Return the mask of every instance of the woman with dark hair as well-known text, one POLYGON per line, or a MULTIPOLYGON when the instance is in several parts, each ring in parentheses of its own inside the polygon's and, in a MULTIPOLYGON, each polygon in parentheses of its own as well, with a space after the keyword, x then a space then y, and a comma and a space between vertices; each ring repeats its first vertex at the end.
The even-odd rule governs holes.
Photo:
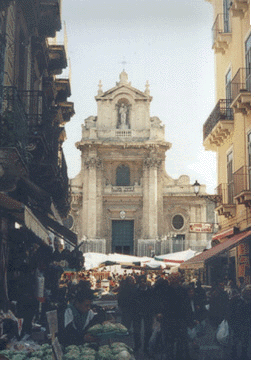
POLYGON ((94 298, 93 292, 89 287, 84 285, 82 286, 78 284, 77 289, 74 296, 74 300, 68 305, 64 314, 64 327, 59 336, 60 341, 64 346, 68 346, 72 344, 76 345, 80 345, 86 342, 94 342, 97 340, 87 332, 89 328, 96 324, 104 322, 105 318, 105 313, 97 309, 97 313, 91 309, 92 302, 94 298))

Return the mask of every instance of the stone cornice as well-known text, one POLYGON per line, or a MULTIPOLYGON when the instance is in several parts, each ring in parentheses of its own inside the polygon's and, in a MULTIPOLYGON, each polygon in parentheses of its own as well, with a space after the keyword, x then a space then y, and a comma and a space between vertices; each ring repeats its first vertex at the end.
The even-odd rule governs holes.
POLYGON ((121 148, 125 149, 132 148, 137 148, 141 149, 142 148, 146 150, 150 149, 151 148, 163 148, 167 150, 171 148, 172 144, 169 142, 164 141, 160 141, 152 142, 154 141, 138 142, 133 142, 111 141, 87 140, 83 141, 78 142, 75 144, 77 148, 81 150, 85 148, 95 147, 114 148, 121 148))

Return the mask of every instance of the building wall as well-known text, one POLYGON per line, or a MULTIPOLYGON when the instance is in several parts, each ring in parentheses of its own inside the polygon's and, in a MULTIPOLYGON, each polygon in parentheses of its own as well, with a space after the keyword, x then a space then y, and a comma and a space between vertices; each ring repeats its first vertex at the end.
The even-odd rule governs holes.
MULTIPOLYGON (((85 119, 82 129, 82 140, 75 145, 81 150, 82 168, 78 176, 71 180, 72 198, 72 213, 74 220, 74 229, 80 238, 86 237, 87 242, 95 242, 95 247, 99 247, 96 243, 105 240, 105 252, 112 252, 112 221, 117 221, 134 220, 134 244, 131 254, 148 255, 152 252, 163 253, 172 252, 173 248, 172 241, 184 234, 185 241, 183 249, 194 248, 200 251, 206 247, 210 239, 211 234, 201 233, 190 233, 190 223, 214 223, 213 205, 208 203, 206 199, 196 197, 188 176, 182 175, 178 180, 172 179, 165 171, 165 153, 171 147, 171 143, 165 141, 164 127, 158 117, 150 117, 150 105, 151 99, 147 83, 145 93, 132 87, 124 70, 120 75, 120 80, 115 87, 103 93, 101 83, 96 99, 98 106, 98 115, 85 119), (130 181, 128 186, 119 186, 116 180, 116 171, 121 164, 128 167, 130 171, 130 181), (170 222, 174 213, 184 216, 184 225, 181 229, 175 230, 170 222), (127 106, 126 125, 120 126, 119 108, 123 103, 127 106)), ((84 249, 89 249, 87 244, 84 249)))
MULTIPOLYGON (((230 32, 224 32, 220 29, 213 45, 215 60, 215 67, 216 103, 221 99, 230 99, 230 107, 233 114, 233 119, 227 121, 226 118, 221 117, 208 136, 204 140, 205 149, 209 149, 217 152, 218 178, 218 184, 217 192, 220 196, 221 200, 218 202, 216 210, 218 214, 219 231, 221 232, 231 228, 237 228, 241 231, 251 228, 251 188, 249 182, 248 167, 249 163, 248 152, 248 134, 251 129, 251 96, 250 83, 243 77, 252 73, 245 71, 246 66, 245 53, 245 43, 249 36, 251 31, 250 18, 250 0, 233 0, 230 4, 229 12, 230 32), (233 200, 227 201, 227 186, 228 180, 227 157, 231 151, 233 154, 233 164, 232 175, 234 192, 234 196, 233 200), (229 70, 231 71, 230 76, 230 94, 226 92, 226 76, 229 70), (225 130, 224 123, 229 123, 229 127, 225 130)), ((219 13, 223 14, 223 4, 226 0, 206 0, 213 5, 213 19, 214 25, 219 13)), ((237 275, 239 275, 239 266, 237 269, 237 275)))

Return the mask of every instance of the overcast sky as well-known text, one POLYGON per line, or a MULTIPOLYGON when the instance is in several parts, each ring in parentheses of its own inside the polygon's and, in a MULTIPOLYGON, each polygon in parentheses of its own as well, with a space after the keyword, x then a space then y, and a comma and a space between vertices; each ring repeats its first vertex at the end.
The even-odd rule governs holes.
MULTIPOLYGON (((115 86, 123 67, 122 60, 126 61, 125 69, 132 86, 144 92, 147 79, 150 85, 150 93, 153 98, 151 105, 151 116, 158 116, 165 125, 166 140, 172 143, 172 148, 167 152, 166 163, 167 174, 176 179, 181 175, 189 175, 192 185, 196 179, 202 184, 207 184, 207 193, 214 193, 214 189, 217 185, 216 174, 216 153, 205 151, 203 147, 202 127, 215 105, 214 74, 214 53, 211 47, 211 29, 213 22, 213 10, 211 4, 203 0, 62 0, 62 19, 66 24, 68 39, 68 56, 71 60, 72 77, 71 82, 72 95, 69 100, 74 102, 76 114, 66 126, 67 138, 64 144, 64 150, 67 162, 69 178, 72 178, 80 172, 80 151, 76 149, 75 143, 81 139, 81 126, 85 118, 92 115, 97 116, 97 105, 94 97, 97 95, 99 80, 102 80, 103 92, 115 86)), ((59 43, 63 41, 63 34, 59 35, 59 43)), ((64 76, 69 73, 65 69, 64 76)))

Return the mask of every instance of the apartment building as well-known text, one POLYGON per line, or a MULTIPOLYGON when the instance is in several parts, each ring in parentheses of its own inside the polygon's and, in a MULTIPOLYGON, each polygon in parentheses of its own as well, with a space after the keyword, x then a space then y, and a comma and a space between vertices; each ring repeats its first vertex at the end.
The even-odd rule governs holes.
POLYGON ((66 99, 71 95, 70 80, 61 78, 62 70, 67 67, 67 58, 64 44, 59 44, 54 40, 56 33, 61 30, 61 0, 5 0, 0 2, 0 233, 0 255, 1 259, 0 280, 0 298, 8 298, 7 281, 8 253, 14 243, 21 251, 29 252, 28 244, 37 242, 47 245, 52 243, 49 237, 58 237, 76 244, 76 235, 65 228, 62 224, 70 208, 70 198, 66 163, 62 147, 65 137, 65 124, 69 122, 74 113, 74 104, 66 99))
POLYGON ((213 10, 212 44, 215 60, 215 72, 216 104, 203 126, 203 143, 205 150, 216 151, 218 180, 216 191, 216 210, 219 230, 212 238, 212 243, 215 247, 183 265, 184 268, 192 268, 207 267, 207 281, 219 280, 225 278, 231 278, 238 283, 242 280, 250 284, 251 260, 251 37, 250 14, 250 0, 205 0, 212 4, 213 10))

